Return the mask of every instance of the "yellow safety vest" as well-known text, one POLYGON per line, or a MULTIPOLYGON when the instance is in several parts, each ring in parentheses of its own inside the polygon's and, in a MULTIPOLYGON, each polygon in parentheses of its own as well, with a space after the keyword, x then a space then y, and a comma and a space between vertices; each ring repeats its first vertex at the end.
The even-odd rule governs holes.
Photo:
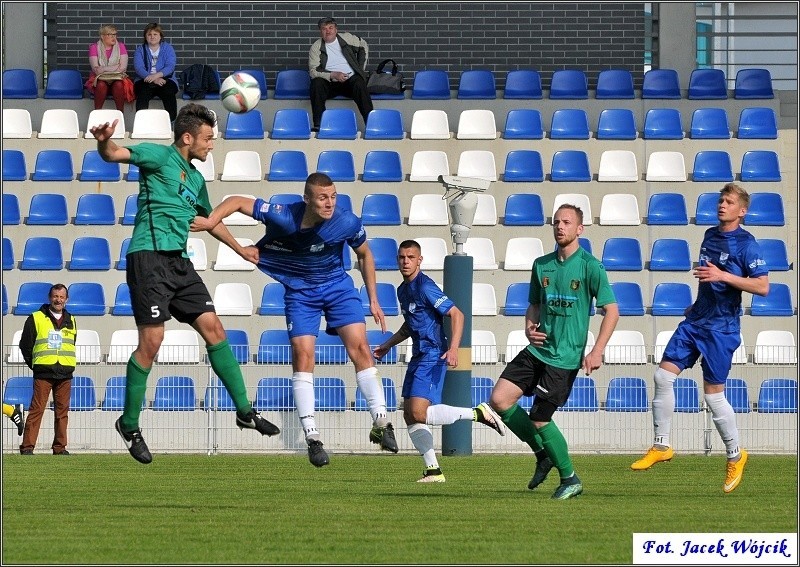
POLYGON ((55 329, 51 319, 40 310, 33 313, 34 321, 37 333, 32 352, 32 365, 54 365, 59 362, 62 366, 76 367, 76 352, 75 341, 77 329, 75 324, 72 328, 55 329))

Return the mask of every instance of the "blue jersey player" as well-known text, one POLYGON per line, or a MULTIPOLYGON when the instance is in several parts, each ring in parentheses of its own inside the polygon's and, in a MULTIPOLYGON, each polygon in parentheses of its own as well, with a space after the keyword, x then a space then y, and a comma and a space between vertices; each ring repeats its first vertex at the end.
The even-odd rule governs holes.
MULTIPOLYGON (((292 349, 293 383, 294 398, 307 443, 310 463, 318 467, 328 465, 329 458, 323 447, 315 421, 313 378, 316 339, 323 313, 327 323, 327 333, 338 333, 355 367, 357 384, 368 403, 373 422, 369 437, 372 442, 391 452, 398 452, 392 425, 387 418, 385 395, 366 336, 366 326, 359 293, 343 265, 343 247, 347 245, 354 249, 370 302, 370 312, 384 332, 387 326, 377 298, 374 259, 366 239, 366 233, 359 218, 351 212, 336 206, 336 189, 330 177, 321 173, 313 173, 306 179, 303 202, 288 204, 272 204, 260 199, 237 196, 226 198, 207 219, 200 217, 195 219, 193 230, 208 230, 230 214, 237 211, 250 216, 266 225, 265 235, 253 246, 240 248, 242 257, 256 264, 261 270, 281 283, 285 289, 285 316, 292 349)), ((230 246, 236 250, 235 243, 231 241, 230 246)))
POLYGON ((768 271, 755 237, 740 226, 750 202, 750 195, 738 185, 730 183, 721 190, 718 206, 719 225, 706 231, 701 247, 698 267, 693 272, 699 281, 697 298, 667 344, 659 366, 654 375, 655 391, 653 400, 654 444, 644 457, 631 465, 632 470, 645 470, 659 462, 668 461, 675 455, 670 444, 671 417, 675 406, 673 383, 680 372, 693 366, 702 355, 701 365, 704 383, 704 398, 712 413, 713 421, 726 447, 727 463, 723 492, 730 493, 740 484, 748 455, 744 449, 740 449, 734 411, 724 394, 725 382, 731 367, 733 355, 740 343, 740 320, 741 298, 743 291, 764 296, 769 292, 768 271))
POLYGON ((423 476, 418 482, 444 482, 445 478, 439 466, 435 453, 433 436, 429 426, 451 424, 459 420, 476 421, 488 425, 504 436, 504 427, 499 416, 485 402, 474 408, 455 407, 440 403, 447 366, 458 366, 458 353, 464 325, 464 315, 442 291, 437 284, 420 270, 422 258, 420 244, 413 240, 406 240, 399 245, 397 260, 403 283, 398 287, 397 294, 404 320, 402 327, 373 351, 376 358, 381 358, 393 347, 410 336, 412 340, 412 355, 403 384, 404 416, 412 442, 421 455, 425 464, 423 476), (451 338, 448 344, 443 325, 445 315, 451 318, 451 338))

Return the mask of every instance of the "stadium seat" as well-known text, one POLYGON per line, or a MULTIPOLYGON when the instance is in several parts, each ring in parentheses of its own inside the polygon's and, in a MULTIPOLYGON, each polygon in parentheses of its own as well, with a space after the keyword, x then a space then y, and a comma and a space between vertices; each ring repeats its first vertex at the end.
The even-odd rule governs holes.
POLYGON ((497 175, 494 154, 488 150, 465 150, 460 153, 456 176, 462 177, 473 177, 483 179, 490 181, 497 181, 497 175))
POLYGON ((3 108, 3 131, 2 135, 3 139, 30 139, 32 136, 32 125, 30 113, 27 109, 9 108, 3 108))
POLYGON ((507 155, 503 177, 504 182, 544 182, 544 175, 541 156, 539 152, 535 150, 529 150, 519 149, 509 151, 507 155))
POLYGON ((262 332, 260 338, 258 348, 256 355, 256 362, 262 364, 291 364, 292 360, 292 350, 288 333, 285 329, 269 329, 262 332))
POLYGON ((541 239, 534 237, 513 237, 508 240, 506 247, 504 258, 505 260, 503 269, 507 271, 516 270, 530 271, 534 260, 544 254, 543 245, 541 239))
POLYGON ((637 226, 641 224, 641 220, 638 207, 638 202, 635 195, 626 193, 622 194, 612 193, 603 196, 601 204, 599 220, 600 225, 616 225, 637 226))
POLYGON ((319 153, 316 171, 327 174, 333 181, 355 181, 356 177, 354 161, 352 153, 346 150, 325 150, 319 153))
MULTIPOLYGON (((391 331, 382 332, 382 331, 375 329, 369 329, 367 332, 367 340, 371 351, 373 350, 388 340, 393 334, 391 331)), ((397 362, 398 354, 398 346, 392 346, 386 355, 380 359, 376 360, 377 363, 390 364, 394 364, 397 362)))
POLYGON ((783 200, 780 193, 774 192, 759 192, 757 193, 751 193, 751 202, 744 219, 745 225, 756 226, 785 226, 785 221, 783 200))
POLYGON ((116 109, 94 109, 89 114, 86 125, 84 136, 85 139, 95 139, 90 131, 92 127, 106 123, 113 124, 114 120, 118 120, 112 139, 122 139, 125 137, 126 129, 124 114, 116 109))
POLYGON ((688 99, 694 100, 727 99, 727 91, 725 73, 720 69, 694 69, 690 75, 688 90, 688 99))
POLYGON ((32 225, 66 225, 69 221, 66 198, 64 194, 52 193, 36 193, 31 198, 29 210, 29 215, 25 224, 32 225))
POLYGON ((409 181, 439 181, 439 176, 451 174, 449 166, 447 154, 443 151, 437 150, 428 150, 426 151, 417 151, 413 154, 409 181))
POLYGON ((493 242, 491 238, 483 237, 468 237, 464 245, 464 253, 473 257, 473 269, 478 270, 495 270, 499 268, 495 257, 493 242))
POLYGON ((727 151, 719 150, 701 150, 695 155, 694 166, 692 176, 692 181, 709 182, 726 182, 734 180, 734 176, 730 156, 727 151))
POLYGON ((647 363, 647 358, 644 339, 643 335, 640 331, 616 329, 612 334, 604 350, 603 360, 607 364, 643 364, 647 363))
POLYGON ((747 384, 742 378, 734 378, 728 377, 726 380, 724 393, 727 400, 733 408, 735 413, 750 413, 751 407, 747 384))
POLYGON ((495 99, 497 96, 495 79, 491 70, 475 69, 477 70, 465 70, 461 72, 458 85, 457 96, 458 99, 495 99))
POLYGON ((47 149, 38 151, 32 178, 33 181, 72 181, 75 177, 71 155, 68 150, 52 149, 47 149))
POLYGON ((96 393, 93 379, 87 376, 79 376, 77 375, 72 378, 70 393, 70 402, 69 411, 94 411, 97 407, 96 393))
POLYGON ((459 115, 459 118, 456 135, 456 139, 471 139, 492 140, 497 138, 497 131, 495 119, 492 110, 486 109, 471 109, 462 111, 459 115))
POLYGON ((389 194, 366 194, 363 199, 361 211, 361 216, 362 224, 366 226, 380 225, 389 226, 402 225, 402 217, 400 211, 399 199, 396 194, 391 193, 389 194))
POLYGON ((639 174, 635 154, 629 150, 605 150, 601 155, 600 163, 598 171, 598 182, 634 182, 639 181, 639 174))
POLYGON ((25 243, 22 259, 19 268, 21 270, 60 270, 64 268, 64 263, 60 239, 55 237, 39 236, 32 236, 27 239, 25 243))
POLYGON ((195 238, 191 237, 187 239, 186 252, 196 271, 203 271, 207 269, 208 265, 208 258, 205 243, 201 238, 195 238))
POLYGON ((103 237, 85 236, 76 238, 73 244, 71 258, 68 267, 69 270, 96 270, 105 271, 111 269, 111 259, 109 241, 103 237))
POLYGON ((497 223, 497 214, 496 203, 493 195, 483 193, 479 193, 477 196, 477 206, 473 221, 473 226, 495 226, 497 223))
POLYGON ((782 180, 780 169, 778 155, 776 152, 769 150, 751 150, 745 152, 742 159, 741 168, 741 181, 746 182, 777 182, 782 180))
POLYGON ((790 317, 794 315, 794 311, 790 288, 788 284, 782 283, 770 282, 769 291, 767 296, 752 295, 752 299, 750 312, 751 316, 763 316, 790 317))
POLYGON ((365 157, 364 168, 362 179, 365 182, 399 182, 403 181, 403 172, 399 153, 392 150, 374 150, 367 152, 365 157))
MULTIPOLYGON (((380 306, 386 316, 396 316, 400 314, 398 301, 394 284, 387 282, 376 282, 376 288, 377 298, 380 306)), ((362 306, 365 316, 371 316, 369 298, 367 293, 366 286, 361 286, 359 292, 361 299, 362 306)), ((395 249, 395 258, 396 256, 396 247, 395 249)))
MULTIPOLYGON (((101 362, 102 357, 99 334, 96 330, 79 328, 76 335, 75 342, 77 363, 82 364, 97 364, 101 362)), ((72 384, 74 389, 75 383, 72 384)))
POLYGON ((606 240, 603 250, 602 257, 602 262, 607 271, 641 271, 643 267, 642 257, 639 239, 628 237, 612 237, 606 240))
POLYGON ((79 125, 77 111, 70 109, 55 109, 51 108, 44 111, 42 116, 41 127, 37 137, 41 139, 77 139, 79 136, 79 125))
POLYGON ((111 316, 133 316, 132 304, 129 287, 127 283, 123 282, 118 285, 116 289, 114 303, 111 309, 111 316))
POLYGON ((104 315, 106 311, 106 305, 103 287, 100 283, 94 282, 76 282, 68 285, 69 311, 75 315, 104 315))
POLYGON ((451 98, 449 79, 447 72, 443 70, 421 70, 415 72, 413 81, 411 98, 423 100, 445 100, 451 98))
POLYGON ((774 378, 763 380, 760 386, 757 405, 757 411, 760 413, 797 413, 798 409, 798 385, 796 379, 788 378, 774 378))
POLYGON ((689 271, 692 267, 692 262, 688 243, 686 240, 677 238, 658 238, 653 241, 648 269, 651 271, 689 271))
POLYGON ((233 72, 239 72, 248 74, 254 78, 255 78, 259 85, 260 91, 261 91, 260 100, 268 100, 268 86, 265 72, 260 69, 251 69, 240 69, 233 72))
POLYGON ((135 329, 119 329, 112 332, 107 363, 112 364, 124 364, 128 362, 132 352, 136 349, 138 342, 138 331, 135 329))
POLYGON ((450 139, 450 134, 449 123, 447 114, 443 110, 427 109, 415 110, 412 117, 412 121, 410 135, 410 139, 450 139))
POLYGON ((507 71, 503 99, 542 99, 543 97, 540 73, 536 70, 524 69, 507 71))
POLYGON ((292 379, 285 377, 266 377, 260 379, 257 386, 255 399, 253 403, 253 408, 257 411, 292 411, 296 410, 293 390, 292 379))
POLYGON ((196 405, 196 398, 194 381, 191 377, 185 376, 164 376, 159 378, 156 384, 154 397, 152 408, 155 411, 191 411, 195 409, 196 405))
POLYGON ((620 316, 641 316, 645 315, 645 309, 641 289, 638 283, 632 282, 613 282, 610 284, 614 294, 618 307, 620 316))
MULTIPOLYGON (((99 408, 103 411, 121 411, 124 409, 126 382, 126 376, 113 376, 107 379, 104 395, 99 408)), ((143 409, 147 403, 144 398, 141 405, 143 409)))
POLYGON ((674 181, 681 182, 687 180, 684 158, 680 152, 674 151, 655 151, 650 154, 647 163, 647 169, 645 177, 646 181, 652 181, 669 182, 674 181))
POLYGON ((694 379, 686 377, 677 377, 673 383, 673 389, 675 401, 674 411, 681 413, 700 413, 700 401, 698 384, 694 379))
POLYGON ((3 219, 3 225, 18 225, 21 221, 21 216, 17 194, 3 193, 2 211, 3 219))
POLYGON ((349 211, 353 211, 352 205, 352 201, 350 195, 343 193, 337 193, 336 205, 340 208, 349 211))
POLYGON ((605 410, 611 412, 646 412, 649 408, 649 404, 647 392, 647 387, 644 379, 640 377, 614 377, 609 382, 605 406, 605 410))
POLYGON ((483 283, 473 282, 472 287, 472 316, 493 316, 497 315, 497 301, 494 286, 490 283, 483 283))
POLYGON ((742 69, 737 72, 735 80, 734 93, 734 98, 739 99, 773 99, 774 95, 771 75, 769 69, 750 68, 752 69, 742 69))
POLYGON ((234 411, 236 408, 234 403, 227 390, 218 377, 215 376, 206 388, 203 403, 203 408, 208 411, 234 411))
POLYGON ((560 407, 558 411, 572 411, 595 412, 599 411, 599 405, 596 385, 594 379, 589 376, 577 376, 574 382, 569 396, 565 404, 560 407))
POLYGON ((763 330, 758 332, 756 337, 755 346, 753 354, 753 362, 757 364, 797 364, 797 353, 794 335, 792 331, 782 330, 763 330))
POLYGON ((657 365, 662 360, 664 351, 671 338, 674 333, 674 330, 668 330, 666 331, 661 331, 657 334, 654 347, 654 361, 657 365))
POLYGON ((347 409, 345 385, 344 380, 338 377, 320 377, 314 379, 315 411, 344 411, 347 409))
POLYGON ((348 356, 345 348, 338 334, 334 335, 328 334, 322 329, 316 340, 315 351, 315 359, 317 364, 342 364, 348 362, 348 356))
POLYGON ((75 222, 76 225, 115 225, 117 220, 114 204, 113 196, 109 194, 95 193, 88 193, 80 196, 78 200, 75 222))
POLYGON ((158 352, 157 359, 159 363, 169 363, 196 364, 200 362, 200 356, 199 337, 198 333, 191 329, 167 329, 164 334, 164 339, 158 352))
POLYGON ((138 184, 139 178, 139 167, 133 164, 129 164, 128 171, 125 179, 129 182, 137 182, 138 184))
POLYGON ((269 181, 305 181, 308 176, 308 168, 305 153, 301 150, 277 150, 272 155, 270 162, 268 177, 269 181))
MULTIPOLYGON (((236 211, 224 218, 222 222, 228 226, 255 226, 261 223, 248 215, 244 214, 239 211, 236 211)), ((227 194, 223 196, 222 201, 231 196, 240 196, 255 199, 255 196, 250 194, 227 194)))
POLYGON ((138 208, 138 194, 131 194, 126 197, 124 210, 120 225, 133 225, 138 208))
POLYGON ((473 364, 496 364, 499 360, 497 350, 497 345, 494 333, 488 330, 479 330, 473 329, 471 333, 471 356, 473 364))
POLYGON ((642 99, 681 99, 681 94, 678 73, 673 69, 649 69, 644 75, 642 89, 642 99))
POLYGON ((5 283, 2 283, 2 316, 7 315, 9 312, 8 295, 5 283))
POLYGON ((592 176, 587 153, 581 150, 560 150, 553 153, 551 168, 551 181, 556 182, 591 182, 592 176))
POLYGON ((271 139, 310 139, 311 135, 311 120, 309 114, 305 109, 282 108, 275 111, 273 123, 273 128, 271 134, 271 139))
POLYGON ((555 109, 552 116, 550 132, 550 139, 570 139, 577 140, 590 138, 590 133, 588 115, 586 111, 582 109, 565 108, 555 109))
POLYGON ((475 407, 484 402, 488 402, 490 398, 494 385, 492 378, 483 376, 472 376, 471 381, 471 391, 472 407, 475 407))
POLYGON ((249 284, 237 282, 229 282, 227 283, 219 283, 215 288, 213 296, 213 302, 218 315, 237 315, 248 316, 253 314, 253 303, 251 290, 249 284))
POLYGON ((588 82, 585 73, 581 70, 573 70, 566 69, 562 70, 557 70, 553 72, 549 94, 549 99, 588 99, 588 82))
POLYGON ((632 109, 603 109, 599 115, 596 136, 598 140, 636 140, 637 134, 635 118, 632 109))
POLYGON ((213 153, 209 152, 205 161, 201 161, 195 158, 191 159, 191 164, 202 174, 204 179, 207 183, 212 182, 216 179, 216 174, 213 153))
POLYGON ((3 149, 3 181, 25 181, 27 178, 27 171, 25 159, 23 152, 19 150, 9 149, 3 149))
POLYGON ((311 79, 309 73, 306 69, 285 69, 277 72, 275 88, 273 98, 277 100, 286 100, 290 99, 303 100, 309 100, 311 79))
POLYGON ((562 193, 555 196, 553 205, 551 217, 555 215, 555 213, 561 204, 569 204, 579 207, 583 213, 583 224, 586 226, 593 224, 592 211, 588 195, 576 193, 562 193))
POLYGON ((531 193, 515 193, 509 195, 506 200, 503 222, 505 226, 541 226, 545 224, 545 219, 541 197, 537 194, 531 193))
POLYGON ((657 108, 646 111, 643 135, 643 139, 664 140, 680 140, 684 138, 681 115, 679 109, 675 108, 657 108))
POLYGON ((778 134, 777 117, 775 112, 772 108, 764 107, 748 107, 741 110, 739 118, 737 134, 737 138, 742 139, 777 139, 778 134))
POLYGON ((23 410, 27 411, 29 409, 33 394, 33 376, 11 376, 6 381, 3 397, 3 403, 14 406, 19 404, 23 404, 23 410))
POLYGON ((263 123, 263 117, 261 111, 256 108, 246 112, 238 113, 229 112, 227 116, 224 139, 265 139, 265 133, 263 123))
POLYGON ((172 128, 169 115, 167 111, 163 109, 143 109, 136 111, 130 136, 131 139, 173 139, 172 128))
MULTIPOLYGON (((220 241, 217 248, 216 260, 213 266, 213 271, 251 271, 255 270, 255 265, 241 257, 232 248, 220 241)), ((247 238, 236 238, 237 241, 242 247, 254 245, 254 240, 247 238)))
POLYGON ((718 193, 707 192, 699 195, 698 196, 695 214, 695 224, 709 226, 718 224, 717 210, 720 194, 718 193))
POLYGON ((2 94, 2 99, 34 99, 38 98, 38 85, 36 73, 32 69, 22 68, 16 69, 5 69, 3 72, 3 77, 2 81, 3 85, 2 94))
POLYGON ((727 113, 724 108, 704 107, 693 110, 690 128, 690 134, 692 139, 730 139, 732 135, 729 126, 727 113))
POLYGON ((9 270, 14 269, 15 265, 15 260, 12 242, 9 238, 3 236, 2 259, 2 270, 9 270))
POLYGON ((375 265, 375 270, 388 270, 390 271, 398 269, 397 261, 398 245, 397 241, 391 237, 370 237, 367 241, 374 257, 375 265))
POLYGON ((284 300, 285 290, 283 284, 276 282, 268 282, 263 289, 261 302, 258 313, 263 316, 281 316, 285 315, 285 298, 284 300))
POLYGON ((508 285, 505 302, 503 312, 505 316, 516 316, 525 315, 529 302, 530 282, 516 282, 508 285))
POLYGON ((655 285, 652 303, 652 316, 684 316, 686 309, 693 304, 691 287, 686 283, 680 282, 663 282, 655 285))
POLYGON ((322 114, 319 131, 316 139, 356 140, 358 134, 356 114, 354 110, 350 108, 328 108, 322 114))
MULTIPOLYGON (((19 344, 22 334, 22 329, 14 331, 9 348, 8 356, 6 362, 10 365, 21 365, 25 364, 24 358, 20 349, 19 344)), ((5 292, 5 285, 2 286, 5 292)))
POLYGON ((421 266, 422 271, 433 270, 443 270, 444 266, 444 259, 448 254, 448 246, 444 239, 436 237, 418 237, 414 239, 420 244, 423 258, 421 266))
POLYGON ((113 162, 106 162, 100 156, 97 150, 89 150, 84 155, 79 180, 85 182, 98 182, 103 181, 116 182, 121 180, 121 172, 119 163, 113 162))
MULTIPOLYGON (((37 310, 44 304, 49 303, 49 291, 52 284, 47 282, 29 281, 23 281, 20 285, 18 292, 14 314, 26 316, 37 310)), ((72 304, 68 310, 72 311, 72 304)))
POLYGON ((595 95, 596 99, 634 99, 635 97, 632 73, 624 69, 608 69, 599 71, 595 95))
POLYGON ((261 158, 258 152, 253 150, 231 150, 226 153, 221 176, 221 181, 261 181, 263 177, 261 165, 261 158))
POLYGON ((544 134, 540 111, 537 109, 510 109, 507 114, 505 126, 503 133, 503 138, 508 139, 544 139, 544 134))
POLYGON ((779 239, 763 238, 757 240, 760 249, 761 255, 765 262, 770 272, 777 271, 787 271, 793 268, 789 262, 786 244, 785 240, 779 239))
MULTIPOLYGON (((398 407, 397 399, 397 395, 394 383, 390 377, 382 377, 382 382, 386 404, 386 408, 388 412, 392 412, 397 411, 398 407)), ((354 411, 365 411, 369 409, 368 402, 365 397, 360 388, 357 387, 355 393, 354 411)))
POLYGON ((688 225, 688 216, 686 204, 684 196, 680 193, 654 193, 650 198, 648 203, 647 220, 647 225, 688 225))
POLYGON ((369 113, 366 124, 363 138, 367 140, 386 140, 393 139, 400 140, 404 139, 403 120, 401 112, 397 109, 374 109, 369 113))

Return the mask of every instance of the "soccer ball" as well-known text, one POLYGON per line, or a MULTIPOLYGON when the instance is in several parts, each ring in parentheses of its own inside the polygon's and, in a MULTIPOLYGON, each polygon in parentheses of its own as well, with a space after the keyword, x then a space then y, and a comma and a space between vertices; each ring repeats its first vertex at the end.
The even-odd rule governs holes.
POLYGON ((227 77, 222 83, 220 91, 220 96, 223 106, 231 112, 238 113, 246 112, 254 108, 260 99, 261 93, 259 85, 256 79, 252 76, 246 73, 240 72, 235 72, 227 77))

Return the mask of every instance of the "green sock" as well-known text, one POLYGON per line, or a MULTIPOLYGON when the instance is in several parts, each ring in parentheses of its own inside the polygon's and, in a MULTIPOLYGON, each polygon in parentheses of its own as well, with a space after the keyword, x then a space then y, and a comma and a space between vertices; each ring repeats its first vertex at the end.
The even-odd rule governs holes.
POLYGON ((247 392, 240 367, 234 355, 227 339, 215 345, 207 345, 207 350, 211 366, 223 384, 230 395, 237 409, 237 412, 243 416, 249 413, 253 409, 247 396, 247 392))
POLYGON ((562 479, 570 478, 574 473, 573 463, 568 453, 568 448, 566 440, 561 432, 554 422, 551 421, 538 429, 544 448, 554 465, 558 470, 562 479))
POLYGON ((540 452, 543 448, 540 437, 528 415, 518 404, 514 404, 513 406, 504 412, 498 412, 502 420, 517 437, 528 444, 535 453, 540 452))
POLYGON ((143 368, 132 355, 127 363, 126 372, 125 400, 121 424, 124 431, 132 431, 139 428, 139 419, 146 392, 147 380, 150 370, 143 368))

